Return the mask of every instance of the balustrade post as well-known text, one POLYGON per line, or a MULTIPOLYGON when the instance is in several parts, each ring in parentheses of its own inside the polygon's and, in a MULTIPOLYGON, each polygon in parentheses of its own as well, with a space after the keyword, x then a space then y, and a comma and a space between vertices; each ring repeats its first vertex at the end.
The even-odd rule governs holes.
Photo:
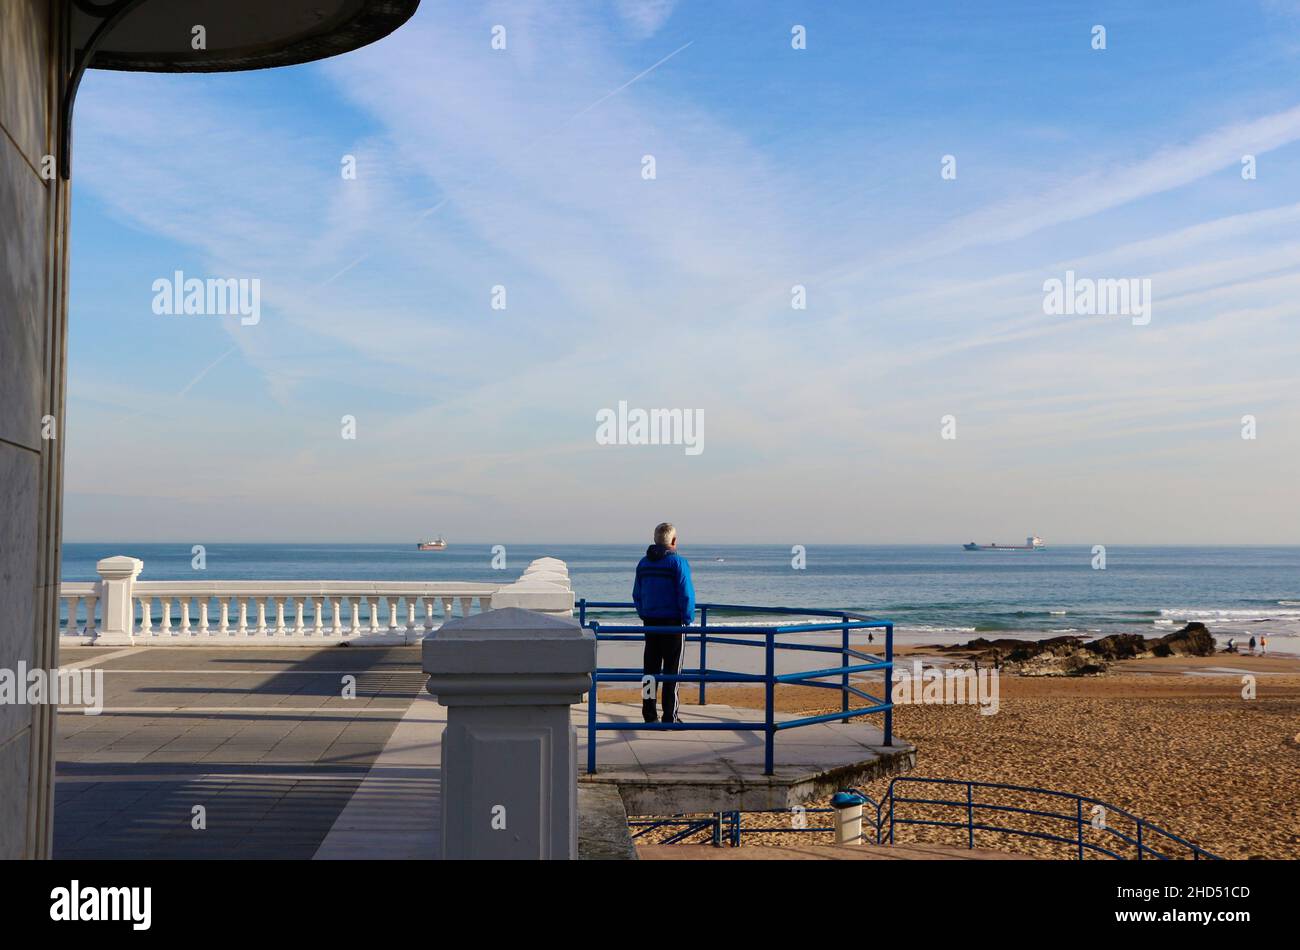
POLYGON ((547 567, 550 562, 543 559, 534 562, 517 581, 499 588, 492 594, 491 602, 494 609, 517 607, 547 614, 556 617, 571 617, 575 604, 575 597, 567 579, 567 573, 547 567))
POLYGON ((595 637, 571 619, 550 617, 517 608, 507 608, 449 621, 423 642, 423 670, 430 674, 427 688, 447 710, 447 723, 441 739, 441 851, 444 859, 574 859, 577 855, 577 796, 576 735, 570 721, 570 709, 590 686, 596 660, 595 637))
POLYGON ((96 614, 98 597, 94 594, 91 594, 86 597, 86 624, 83 632, 90 640, 96 640, 98 636, 98 630, 96 622, 96 614))
POLYGON ((81 597, 78 595, 63 598, 67 606, 67 618, 64 633, 68 636, 76 636, 79 632, 77 625, 77 615, 80 605, 81 597))
POLYGON ((131 644, 134 640, 134 584, 143 568, 143 561, 127 556, 114 556, 98 560, 96 568, 100 578, 95 595, 87 598, 87 616, 86 635, 95 637, 96 642, 107 644, 131 644), (97 631, 94 622, 94 608, 96 599, 102 600, 103 607, 102 622, 97 631))
POLYGON ((420 641, 422 636, 417 617, 418 598, 409 596, 405 598, 407 609, 407 621, 403 634, 404 640, 407 644, 420 641))

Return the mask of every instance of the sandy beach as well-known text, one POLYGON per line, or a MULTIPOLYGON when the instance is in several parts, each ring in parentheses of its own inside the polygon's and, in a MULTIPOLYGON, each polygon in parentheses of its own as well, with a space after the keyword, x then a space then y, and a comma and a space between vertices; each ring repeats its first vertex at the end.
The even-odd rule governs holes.
MULTIPOLYGON (((914 775, 1033 786, 1087 795, 1128 811, 1225 858, 1298 858, 1300 849, 1300 658, 1214 655, 1121 661, 1103 675, 1082 677, 1000 677, 1000 712, 982 716, 976 706, 900 706, 895 711, 895 731, 919 747, 914 775), (1257 698, 1243 699, 1243 676, 1255 674, 1257 698)), ((976 846, 1053 858, 1073 856, 1068 846, 1011 835, 977 831, 976 846)), ((834 712, 825 691, 791 686, 778 690, 777 703, 782 712, 834 712)), ((965 830, 907 826, 898 830, 898 841, 966 844, 965 830)), ((712 687, 709 701, 749 707, 761 706, 761 694, 744 687, 712 687)), ((745 834, 745 847, 831 841, 830 834, 783 835, 745 834)), ((1063 811, 1074 807, 1042 798, 1024 800, 982 792, 981 801, 1063 811)), ((789 815, 746 817, 745 828, 790 827, 789 815)), ((960 809, 926 815, 922 806, 908 805, 907 816, 965 820, 960 809)), ((1022 825, 1016 816, 1000 816, 995 824, 1048 830, 1041 820, 1022 825)), ((899 650, 900 657, 930 657, 934 651, 915 648, 899 650)), ((866 787, 873 798, 884 794, 886 781, 866 787)), ((1052 830, 1069 835, 1074 829, 1062 823, 1052 830)), ((818 825, 825 816, 810 814, 808 825, 818 825)), ((1117 817, 1111 826, 1131 834, 1117 817)), ((964 797, 964 789, 943 797, 964 797)), ((909 793, 921 797, 920 785, 909 793)))

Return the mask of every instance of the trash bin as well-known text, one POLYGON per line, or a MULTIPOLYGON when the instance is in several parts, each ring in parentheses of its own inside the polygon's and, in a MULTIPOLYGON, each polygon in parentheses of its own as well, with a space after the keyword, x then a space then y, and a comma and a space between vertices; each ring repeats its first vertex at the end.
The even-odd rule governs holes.
POLYGON ((864 796, 852 790, 841 790, 833 796, 831 803, 835 816, 835 839, 837 845, 862 843, 862 822, 863 806, 866 800, 864 796))

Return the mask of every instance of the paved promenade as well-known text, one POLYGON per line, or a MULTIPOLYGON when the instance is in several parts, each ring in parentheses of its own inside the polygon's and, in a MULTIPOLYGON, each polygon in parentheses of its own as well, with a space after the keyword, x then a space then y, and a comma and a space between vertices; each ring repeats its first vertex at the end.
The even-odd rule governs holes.
POLYGON ((64 668, 90 662, 105 670, 105 710, 95 717, 70 708, 60 710, 56 785, 55 858, 312 858, 383 750, 423 684, 418 648, 209 649, 190 647, 114 649, 64 648, 61 659, 64 668), (355 698, 344 698, 345 677, 355 677, 355 698), (195 828, 195 805, 204 808, 206 828, 195 828))

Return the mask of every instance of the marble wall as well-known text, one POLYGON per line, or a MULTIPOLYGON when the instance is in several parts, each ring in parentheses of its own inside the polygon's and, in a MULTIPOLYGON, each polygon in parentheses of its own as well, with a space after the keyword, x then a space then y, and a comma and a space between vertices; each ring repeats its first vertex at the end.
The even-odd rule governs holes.
MULTIPOLYGON (((63 181, 46 177, 57 140, 58 99, 66 69, 63 5, 55 0, 0 0, 0 668, 15 669, 19 662, 47 669, 57 665, 57 626, 66 304, 66 243, 69 189, 63 181)), ((48 857, 52 821, 54 708, 6 702, 0 705, 0 858, 48 857)))

